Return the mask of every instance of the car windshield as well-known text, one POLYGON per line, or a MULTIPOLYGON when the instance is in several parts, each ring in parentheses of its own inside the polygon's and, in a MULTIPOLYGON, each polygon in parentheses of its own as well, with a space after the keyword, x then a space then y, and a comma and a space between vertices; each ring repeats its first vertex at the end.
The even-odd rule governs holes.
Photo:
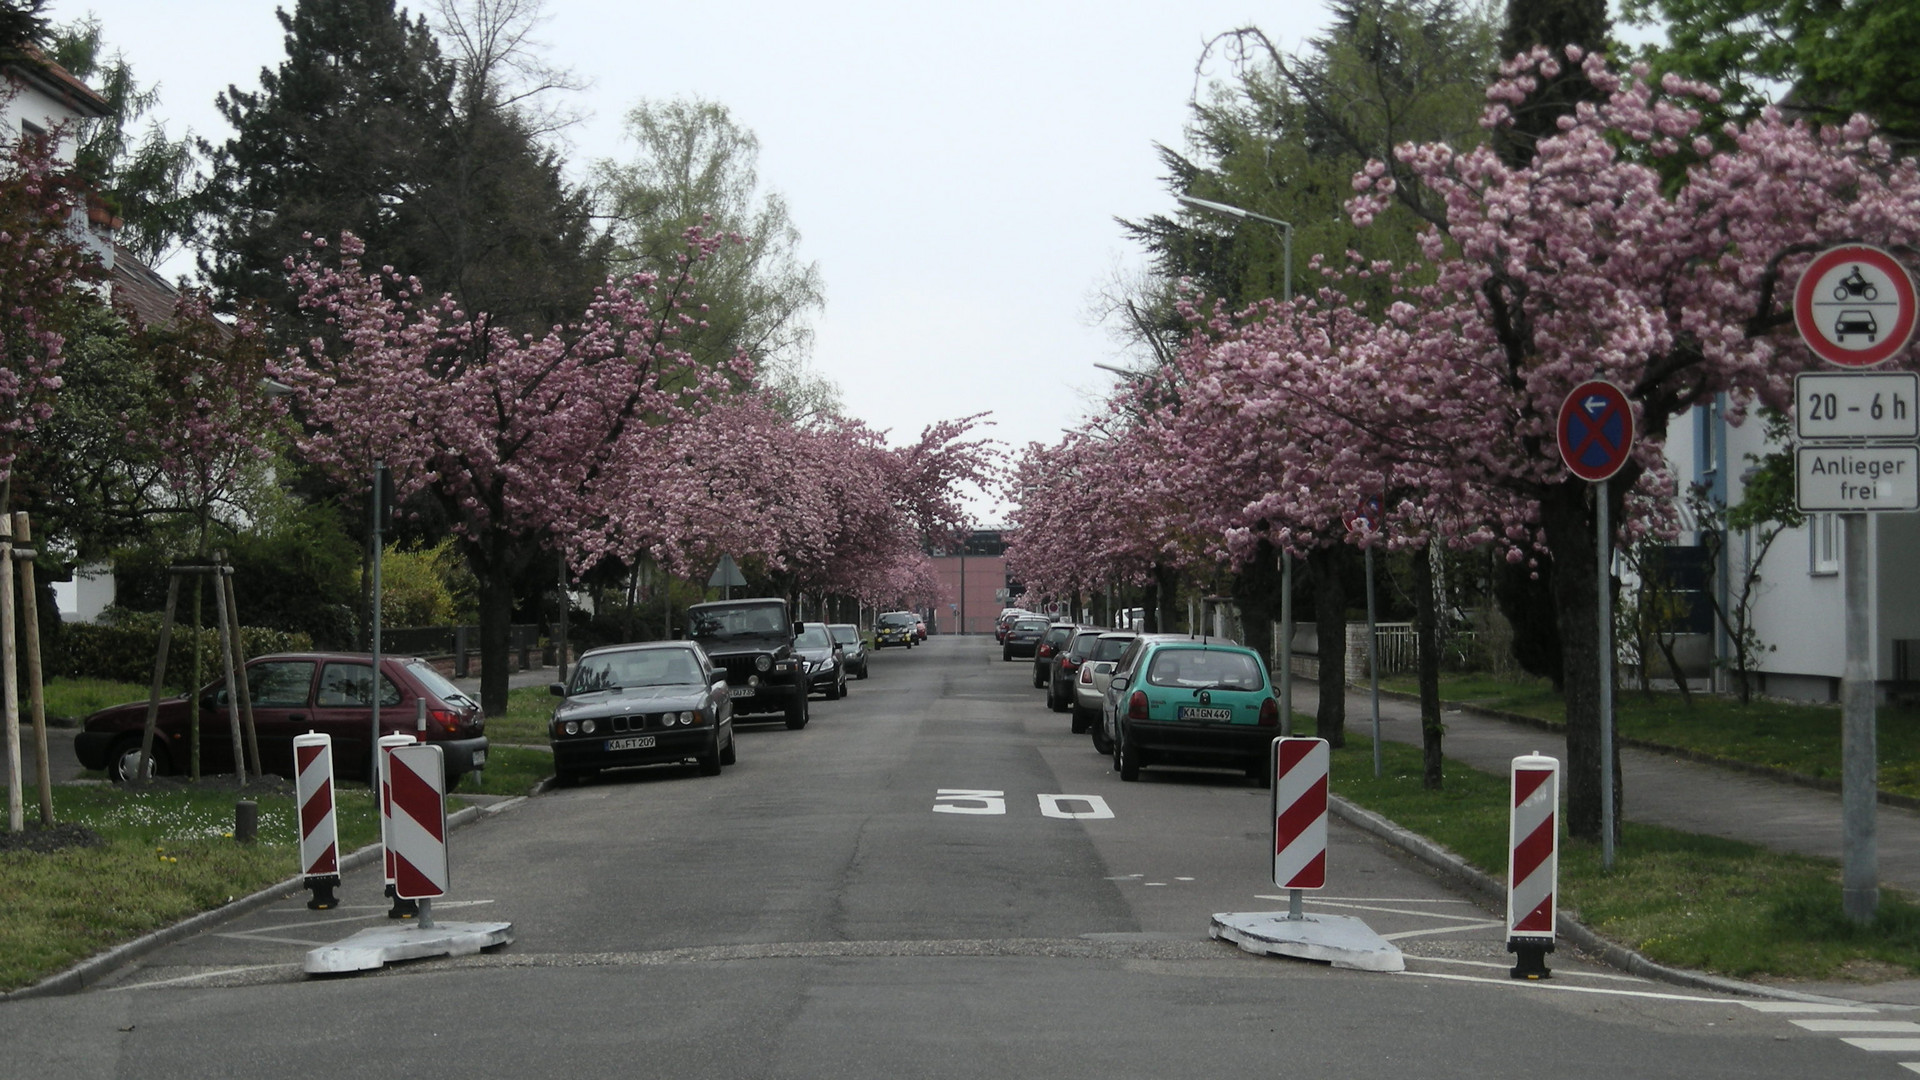
POLYGON ((1097 662, 1112 661, 1119 659, 1134 639, 1125 637, 1117 638, 1111 638, 1103 637, 1098 640, 1091 654, 1091 659, 1097 662))
POLYGON ((835 625, 830 628, 835 641, 842 644, 857 644, 860 640, 860 634, 858 628, 852 625, 835 625))
POLYGON ((776 634, 781 632, 784 620, 784 604, 758 602, 749 604, 703 606, 690 613, 692 636, 697 639, 716 639, 743 635, 776 634))
POLYGON ((575 671, 569 691, 570 695, 649 686, 699 685, 702 681, 698 662, 687 648, 628 650, 592 654, 582 657, 575 671))
POLYGON ((880 616, 880 624, 885 626, 910 627, 915 624, 915 617, 909 614, 890 613, 880 616))
POLYGON ((831 639, 824 627, 817 625, 808 625, 796 639, 795 643, 796 647, 804 649, 825 649, 831 647, 831 639))
POLYGON ((1155 654, 1149 666, 1147 682, 1156 686, 1220 690, 1256 691, 1264 687, 1264 678, 1256 658, 1245 653, 1195 649, 1164 649, 1155 654))

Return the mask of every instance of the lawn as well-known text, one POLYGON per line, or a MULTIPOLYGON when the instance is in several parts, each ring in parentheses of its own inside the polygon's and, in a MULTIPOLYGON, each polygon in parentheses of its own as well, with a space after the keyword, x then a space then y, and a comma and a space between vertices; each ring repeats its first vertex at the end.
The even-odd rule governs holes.
MULTIPOLYGON (((1674 691, 1649 694, 1623 687, 1614 693, 1620 736, 1687 750, 1700 754, 1837 781, 1841 774, 1841 711, 1839 705, 1808 705, 1756 698, 1744 707, 1730 697, 1694 693, 1690 705, 1674 691)), ((1545 680, 1504 679, 1482 674, 1442 676, 1442 700, 1528 716, 1556 724, 1564 724, 1564 703, 1545 680)), ((1883 707, 1876 711, 1880 790, 1920 799, 1920 709, 1883 707)), ((1417 694, 1417 685, 1410 676, 1383 679, 1382 688, 1417 694)))

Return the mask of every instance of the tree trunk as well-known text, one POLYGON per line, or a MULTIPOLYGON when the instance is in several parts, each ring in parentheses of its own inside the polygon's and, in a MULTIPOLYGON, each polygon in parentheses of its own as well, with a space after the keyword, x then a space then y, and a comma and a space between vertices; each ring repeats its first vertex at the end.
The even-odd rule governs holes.
MULTIPOLYGON (((1602 832, 1600 672, 1595 524, 1591 487, 1587 482, 1571 478, 1549 489, 1541 501, 1543 531, 1555 556, 1554 589, 1559 614, 1558 627, 1563 649, 1564 702, 1567 727, 1567 819, 1569 836, 1598 843, 1602 832)), ((1620 815, 1622 786, 1617 738, 1613 741, 1616 836, 1620 815)))
POLYGON ((1343 578, 1346 550, 1341 544, 1313 549, 1306 560, 1313 582, 1313 612, 1316 628, 1319 675, 1319 688, 1315 735, 1328 741, 1332 748, 1345 746, 1345 721, 1346 597, 1343 578))
POLYGON ((1524 544, 1519 547, 1525 557, 1519 563, 1509 563, 1496 555, 1492 571, 1494 599, 1512 629, 1511 654, 1525 673, 1550 679, 1556 692, 1564 692, 1565 649, 1558 631, 1559 611, 1555 579, 1556 557, 1524 544))
POLYGON ((1421 710, 1423 759, 1422 784, 1426 790, 1438 790, 1442 787, 1443 773, 1442 739, 1443 731, 1439 685, 1440 664, 1438 636, 1438 612, 1431 561, 1436 553, 1430 545, 1410 553, 1412 565, 1412 586, 1415 594, 1418 678, 1421 710))
POLYGON ((1173 617, 1178 598, 1179 580, 1177 572, 1172 568, 1156 562, 1153 568, 1158 604, 1157 620, 1162 632, 1172 632, 1173 617))
POLYGON ((500 569, 479 577, 478 599, 481 661, 481 702, 484 713, 491 718, 503 715, 508 708, 508 684, 510 661, 510 637, 514 595, 510 575, 500 569))

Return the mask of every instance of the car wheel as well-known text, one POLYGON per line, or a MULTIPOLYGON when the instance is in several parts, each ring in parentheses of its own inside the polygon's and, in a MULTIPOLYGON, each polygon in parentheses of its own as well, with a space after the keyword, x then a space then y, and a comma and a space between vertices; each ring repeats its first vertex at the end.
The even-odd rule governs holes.
POLYGON ((867 662, 863 662, 858 674, 858 678, 863 680, 868 678, 869 670, 869 665, 867 662))
MULTIPOLYGON (((1048 706, 1051 711, 1058 712, 1065 712, 1069 711, 1070 702, 1067 694, 1060 692, 1057 688, 1050 684, 1049 689, 1048 706)), ((1076 734, 1084 731, 1084 726, 1077 723, 1073 730, 1076 734)))
POLYGON ((1139 779, 1141 765, 1139 760, 1140 754, 1139 749, 1130 747, 1123 725, 1117 729, 1114 739, 1114 766, 1123 781, 1131 782, 1139 779))
POLYGON ((720 761, 722 765, 736 765, 737 758, 736 747, 738 741, 730 738, 726 745, 720 752, 720 761))
POLYGON ((554 781, 556 787, 569 788, 579 786, 590 774, 591 770, 556 769, 554 781))
POLYGON ((1263 754, 1249 763, 1245 771, 1250 782, 1259 787, 1266 788, 1271 787, 1271 775, 1268 756, 1263 754))
POLYGON ((1047 688, 1047 680, 1043 674, 1036 670, 1033 680, 1033 688, 1047 688))
POLYGON ((1003 648, 1003 662, 1011 662, 1013 659, 1013 654, 1011 648, 1003 648))
POLYGON ((804 693, 797 693, 790 700, 786 709, 785 720, 787 728, 791 730, 800 730, 808 723, 809 715, 807 698, 804 693))
POLYGON ((443 793, 453 793, 459 785, 463 776, 467 774, 455 773, 446 775, 442 778, 444 784, 443 793))
POLYGON ((842 683, 837 679, 833 682, 828 684, 824 692, 824 696, 829 700, 837 700, 842 696, 843 692, 842 683))
POLYGON ((720 775, 723 763, 716 733, 714 745, 708 751, 698 756, 697 761, 701 775, 710 777, 720 775))
POLYGON ((1090 726, 1083 712, 1076 708, 1070 708, 1063 706, 1059 711, 1068 711, 1070 715, 1070 729, 1073 734, 1085 734, 1090 726))
MULTIPOLYGON (((106 770, 109 780, 116 783, 125 783, 138 777, 142 735, 125 735, 115 742, 107 760, 106 770)), ((164 748, 156 738, 152 753, 152 774, 156 776, 167 775, 171 772, 164 748)))
POLYGON ((1103 719, 1098 716, 1093 716, 1080 712, 1076 707, 1076 715, 1080 716, 1091 734, 1091 738, 1096 752, 1104 756, 1113 754, 1113 743, 1106 735, 1103 719))

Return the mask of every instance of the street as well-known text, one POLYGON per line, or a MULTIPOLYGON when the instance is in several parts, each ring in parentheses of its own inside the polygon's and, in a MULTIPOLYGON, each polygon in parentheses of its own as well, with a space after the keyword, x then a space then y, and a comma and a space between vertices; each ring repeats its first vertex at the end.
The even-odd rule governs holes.
POLYGON ((991 638, 936 636, 920 648, 882 650, 842 702, 814 701, 808 727, 742 723, 737 764, 708 779, 691 764, 614 775, 519 802, 451 834, 452 891, 433 907, 438 918, 511 921, 515 942, 480 956, 414 961, 365 975, 308 979, 299 968, 305 952, 386 920, 376 866, 347 874, 338 910, 309 912, 304 893, 158 950, 89 992, 0 1006, 5 1076, 252 1077, 301 1069, 400 1076, 847 1077, 1522 1077, 1810 1077, 1911 1075, 1894 1055, 1843 1040, 1920 1032, 1912 1011, 1745 1002, 1628 977, 1559 951, 1545 983, 1510 981, 1500 917, 1390 848, 1334 821, 1326 891, 1308 896, 1307 910, 1358 916, 1407 952, 1406 974, 1377 974, 1247 954, 1206 934, 1214 912, 1284 910, 1287 901, 1268 879, 1268 793, 1235 773, 1153 768, 1126 785, 1030 684, 1029 662, 1003 663, 991 638))

